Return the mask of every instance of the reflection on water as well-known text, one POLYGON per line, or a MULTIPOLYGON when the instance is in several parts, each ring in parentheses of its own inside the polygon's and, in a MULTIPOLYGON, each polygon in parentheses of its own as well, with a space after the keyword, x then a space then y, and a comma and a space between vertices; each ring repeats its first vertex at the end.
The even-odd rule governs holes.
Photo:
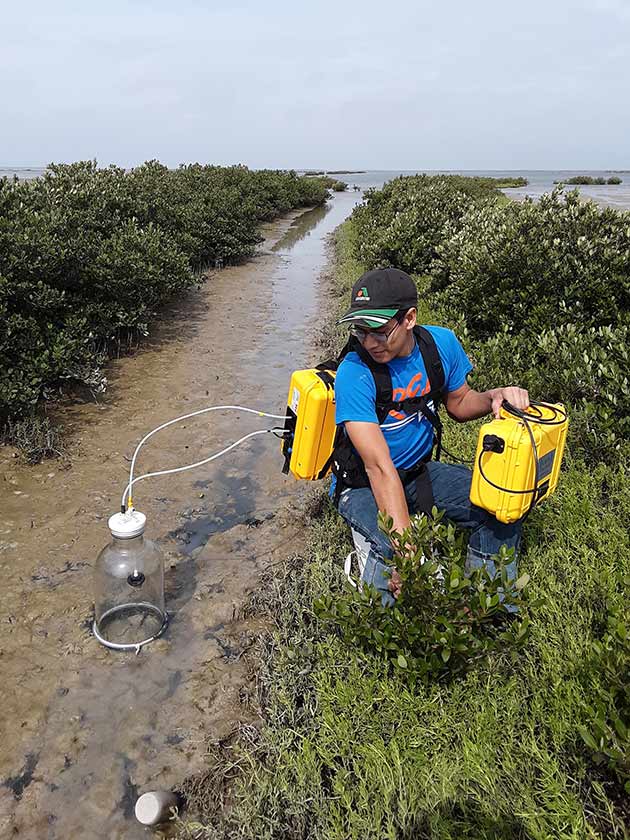
POLYGON ((274 252, 281 252, 290 250, 294 245, 309 234, 331 209, 330 203, 315 208, 300 215, 292 224, 288 230, 271 249, 274 252))

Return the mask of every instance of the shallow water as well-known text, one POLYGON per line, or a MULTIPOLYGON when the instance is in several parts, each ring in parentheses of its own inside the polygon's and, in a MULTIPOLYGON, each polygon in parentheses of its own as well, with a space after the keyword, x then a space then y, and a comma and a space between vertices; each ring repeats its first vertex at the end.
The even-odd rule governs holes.
MULTIPOLYGON (((238 722, 250 722, 255 714, 247 703, 249 676, 242 655, 259 630, 252 622, 234 619, 249 590, 255 588, 263 571, 301 545, 301 527, 286 505, 305 489, 281 473, 280 441, 270 435, 259 436, 223 458, 194 471, 139 483, 133 501, 148 517, 147 536, 157 541, 166 556, 166 598, 171 620, 166 634, 137 655, 103 649, 90 634, 93 563, 108 538, 106 518, 117 509, 135 443, 144 433, 169 418, 213 404, 238 404, 283 414, 291 371, 315 360, 310 341, 319 315, 319 273, 326 262, 326 236, 348 215, 360 195, 343 193, 322 207, 268 227, 260 254, 251 263, 214 273, 203 288, 173 308, 142 352, 111 364, 109 391, 101 402, 65 406, 61 414, 71 429, 72 468, 53 462, 30 469, 18 466, 7 448, 0 451, 0 467, 5 491, 0 529, 0 571, 4 576, 1 623, 3 680, 0 713, 3 742, 0 755, 0 836, 141 838, 147 835, 132 816, 136 795, 155 787, 172 787, 189 774, 203 770, 206 741, 224 738, 238 722)), ((148 471, 196 461, 250 431, 275 424, 261 417, 221 411, 179 424, 155 435, 142 453, 139 468, 148 471)))

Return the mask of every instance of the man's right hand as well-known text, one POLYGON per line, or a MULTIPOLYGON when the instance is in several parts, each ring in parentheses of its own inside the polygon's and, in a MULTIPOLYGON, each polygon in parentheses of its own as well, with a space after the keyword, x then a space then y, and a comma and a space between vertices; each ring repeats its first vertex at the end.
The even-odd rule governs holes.
POLYGON ((402 582, 399 574, 396 568, 392 567, 391 577, 388 586, 389 590, 393 593, 394 598, 398 598, 401 593, 402 589, 402 582))

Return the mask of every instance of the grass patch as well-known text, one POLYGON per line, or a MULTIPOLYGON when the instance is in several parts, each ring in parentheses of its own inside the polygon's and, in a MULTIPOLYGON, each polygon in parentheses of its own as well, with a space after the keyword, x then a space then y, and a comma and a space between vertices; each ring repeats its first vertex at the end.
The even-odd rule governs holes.
POLYGON ((59 428, 53 424, 47 416, 35 414, 18 420, 8 420, 5 425, 0 440, 4 444, 15 447, 24 461, 29 464, 36 464, 47 458, 60 457, 65 455, 65 449, 59 428))
POLYGON ((208 815, 202 837, 317 838, 567 838, 624 837, 623 821, 614 804, 615 789, 611 782, 593 782, 577 731, 589 693, 582 680, 583 665, 604 621, 608 604, 622 602, 624 594, 611 584, 610 565, 624 566, 628 540, 622 523, 629 512, 622 481, 605 470, 609 493, 601 494, 603 475, 574 468, 548 505, 537 512, 520 567, 531 574, 533 593, 546 599, 533 621, 531 643, 515 663, 494 656, 454 682, 411 689, 378 658, 348 649, 336 636, 326 634, 312 613, 312 598, 330 591, 340 593, 344 586, 339 560, 348 549, 346 527, 329 507, 312 527, 310 548, 303 559, 294 558, 283 576, 276 576, 259 605, 276 625, 272 635, 261 644, 260 697, 265 723, 254 743, 235 743, 228 763, 241 771, 222 814, 208 815), (535 540, 532 530, 545 536, 535 540))

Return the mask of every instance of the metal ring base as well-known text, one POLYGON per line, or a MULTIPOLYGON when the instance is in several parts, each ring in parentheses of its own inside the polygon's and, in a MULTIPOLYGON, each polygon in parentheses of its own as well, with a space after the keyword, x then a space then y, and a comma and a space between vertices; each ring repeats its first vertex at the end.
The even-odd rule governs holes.
POLYGON ((108 640, 100 634, 96 619, 94 619, 92 629, 95 638, 104 646, 112 650, 125 651, 135 650, 136 654, 140 653, 141 648, 158 638, 162 635, 168 625, 168 614, 152 604, 141 602, 134 602, 126 604, 120 605, 111 608, 101 615, 101 625, 104 619, 110 618, 120 612, 134 608, 141 608, 148 612, 152 613, 162 620, 159 630, 153 635, 141 641, 132 643, 117 643, 108 640))

